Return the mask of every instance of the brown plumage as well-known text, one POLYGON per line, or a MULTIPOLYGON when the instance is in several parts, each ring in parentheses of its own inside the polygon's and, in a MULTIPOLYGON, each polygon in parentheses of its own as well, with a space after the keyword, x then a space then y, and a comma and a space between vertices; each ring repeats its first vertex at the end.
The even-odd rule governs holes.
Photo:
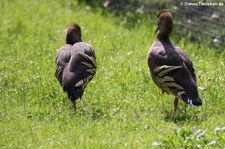
POLYGON ((158 26, 156 32, 156 38, 148 52, 148 64, 152 78, 155 84, 164 92, 175 95, 174 106, 174 113, 176 112, 178 104, 178 98, 180 98, 186 103, 193 106, 198 106, 203 105, 197 91, 196 78, 195 71, 192 64, 187 55, 181 48, 177 47, 169 41, 169 36, 172 31, 173 27, 173 22, 171 13, 164 9, 159 12, 157 16, 158 20, 158 26))
POLYGON ((88 44, 84 42, 82 42, 81 37, 81 31, 80 27, 76 24, 72 24, 68 29, 67 31, 66 40, 66 45, 62 46, 59 50, 56 57, 56 66, 55 75, 63 89, 68 95, 68 97, 72 102, 76 111, 76 101, 79 97, 81 99, 84 91, 89 81, 91 81, 93 77, 95 74, 97 66, 96 65, 96 59, 94 49, 88 44))

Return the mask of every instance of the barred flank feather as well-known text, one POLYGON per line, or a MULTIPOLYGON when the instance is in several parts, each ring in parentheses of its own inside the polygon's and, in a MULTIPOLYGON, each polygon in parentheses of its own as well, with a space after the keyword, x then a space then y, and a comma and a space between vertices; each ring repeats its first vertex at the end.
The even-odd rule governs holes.
POLYGON ((159 67, 158 67, 154 69, 156 80, 155 82, 157 85, 168 93, 169 93, 173 94, 173 90, 172 92, 171 88, 175 88, 177 90, 183 90, 183 87, 177 84, 176 83, 174 79, 173 77, 172 79, 172 77, 168 75, 168 73, 177 69, 179 69, 183 67, 181 66, 170 66, 164 65, 159 67))

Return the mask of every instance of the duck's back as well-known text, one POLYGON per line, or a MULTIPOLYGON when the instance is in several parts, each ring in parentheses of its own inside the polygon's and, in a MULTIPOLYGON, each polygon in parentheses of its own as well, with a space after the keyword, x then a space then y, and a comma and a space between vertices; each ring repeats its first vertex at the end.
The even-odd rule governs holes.
POLYGON ((95 75, 96 69, 96 59, 94 50, 89 44, 82 42, 78 42, 73 45, 71 49, 71 56, 68 65, 65 69, 63 73, 62 82, 62 84, 64 91, 68 91, 69 97, 74 98, 81 97, 85 88, 88 83, 93 77, 95 75))

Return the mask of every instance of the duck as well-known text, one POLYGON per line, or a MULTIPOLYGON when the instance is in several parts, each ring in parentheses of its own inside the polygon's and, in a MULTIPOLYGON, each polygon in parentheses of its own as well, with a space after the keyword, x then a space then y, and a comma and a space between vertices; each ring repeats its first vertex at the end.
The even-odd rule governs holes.
POLYGON ((175 97, 173 104, 173 111, 175 115, 178 107, 178 100, 180 99, 187 104, 191 106, 202 106, 202 101, 198 93, 196 76, 195 71, 193 64, 184 50, 179 47, 175 45, 170 41, 169 36, 173 29, 173 19, 172 15, 169 11, 165 9, 161 9, 157 16, 158 23, 157 26, 155 39, 152 44, 148 51, 147 57, 147 61, 149 69, 153 82, 161 89, 162 93, 166 93, 174 95, 175 97))
POLYGON ((97 67, 96 60, 95 51, 91 45, 82 41, 81 36, 82 38, 81 30, 80 26, 78 24, 74 23, 72 25, 68 27, 66 35, 66 44, 61 47, 58 51, 56 55, 56 57, 55 64, 56 62, 55 77, 56 77, 64 92, 67 92, 68 97, 71 101, 73 104, 74 109, 76 112, 76 100, 78 99, 82 99, 82 96, 87 85, 93 78, 96 72, 97 67))

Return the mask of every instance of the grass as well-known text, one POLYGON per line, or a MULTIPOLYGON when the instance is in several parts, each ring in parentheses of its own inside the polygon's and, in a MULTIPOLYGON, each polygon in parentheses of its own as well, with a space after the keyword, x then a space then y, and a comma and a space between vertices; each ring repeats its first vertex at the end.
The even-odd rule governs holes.
POLYGON ((154 84, 151 79, 146 60, 147 51, 154 39, 155 25, 148 23, 156 18, 151 17, 129 29, 120 23, 120 17, 116 18, 108 14, 102 15, 101 10, 93 11, 90 6, 80 5, 75 1, 71 3, 65 0, 47 1, 27 1, 17 0, 11 1, 3 0, 0 4, 0 21, 0 54, 0 103, 0 148, 7 148, 154 148, 225 148, 225 120, 224 116, 225 104, 224 97, 225 85, 224 74, 225 52, 218 53, 213 49, 209 49, 202 44, 192 43, 187 38, 177 39, 174 34, 171 39, 179 46, 185 49, 194 64, 198 78, 199 93, 203 101, 203 107, 187 107, 187 115, 184 117, 184 102, 179 103, 179 112, 175 118, 171 119, 173 97, 168 95, 162 95, 160 91, 154 84), (82 100, 77 102, 77 113, 74 112, 70 102, 54 76, 56 50, 65 44, 65 30, 73 22, 78 22, 82 28, 83 40, 95 47, 98 66, 97 74, 87 88, 82 100))

